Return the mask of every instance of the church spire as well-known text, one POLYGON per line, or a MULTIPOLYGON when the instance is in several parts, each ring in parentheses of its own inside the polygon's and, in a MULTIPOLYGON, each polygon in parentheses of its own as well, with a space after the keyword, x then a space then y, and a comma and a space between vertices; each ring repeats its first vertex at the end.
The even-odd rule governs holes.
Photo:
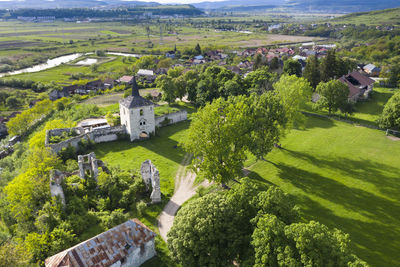
POLYGON ((140 95, 139 96, 139 91, 138 86, 136 80, 136 76, 133 76, 132 87, 132 96, 139 97, 140 95))

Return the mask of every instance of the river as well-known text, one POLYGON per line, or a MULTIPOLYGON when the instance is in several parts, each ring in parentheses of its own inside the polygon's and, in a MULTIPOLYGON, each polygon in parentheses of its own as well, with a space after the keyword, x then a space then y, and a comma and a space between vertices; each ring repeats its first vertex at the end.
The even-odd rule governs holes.
MULTIPOLYGON (((59 66, 59 65, 70 62, 82 56, 82 55, 86 55, 95 54, 93 53, 76 53, 74 54, 66 55, 58 57, 52 59, 48 59, 46 63, 39 64, 31 67, 18 70, 9 72, 1 73, 0 72, 0 77, 6 76, 6 75, 10 76, 25 73, 30 73, 42 71, 48 69, 59 66)), ((115 52, 110 52, 105 54, 113 55, 131 57, 140 57, 140 55, 136 54, 123 53, 115 52)))

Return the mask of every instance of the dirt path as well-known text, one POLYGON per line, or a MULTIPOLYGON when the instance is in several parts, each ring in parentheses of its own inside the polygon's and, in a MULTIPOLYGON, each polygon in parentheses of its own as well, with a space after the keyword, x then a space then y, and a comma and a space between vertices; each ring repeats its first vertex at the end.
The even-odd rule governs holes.
MULTIPOLYGON (((167 234, 171 227, 172 227, 174 218, 177 211, 182 204, 193 196, 196 192, 196 186, 193 185, 195 180, 196 175, 194 173, 187 171, 186 166, 190 163, 191 157, 189 154, 186 154, 176 175, 175 182, 175 190, 174 194, 170 200, 164 208, 158 219, 158 226, 161 237, 167 242, 167 234)), ((207 184, 206 182, 202 184, 207 184)))

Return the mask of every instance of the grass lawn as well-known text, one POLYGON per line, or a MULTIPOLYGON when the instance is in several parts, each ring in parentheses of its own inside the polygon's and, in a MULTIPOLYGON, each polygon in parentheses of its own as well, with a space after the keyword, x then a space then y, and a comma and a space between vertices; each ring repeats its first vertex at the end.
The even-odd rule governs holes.
POLYGON ((296 201, 301 209, 302 218, 306 220, 316 220, 331 227, 335 227, 349 234, 356 254, 372 266, 398 266, 398 259, 400 244, 400 141, 393 141, 387 138, 382 131, 359 127, 332 120, 308 117, 306 130, 292 130, 282 141, 283 150, 275 149, 266 157, 266 161, 255 162, 254 159, 249 159, 247 165, 251 172, 249 176, 263 183, 278 185, 285 191, 296 197, 296 201))
MULTIPOLYGON (((352 115, 347 117, 348 120, 351 120, 357 123, 373 125, 378 126, 377 120, 378 120, 383 110, 385 105, 389 99, 395 92, 395 91, 400 89, 393 89, 374 86, 372 97, 368 100, 364 102, 359 102, 354 105, 355 112, 352 115)), ((312 107, 314 103, 310 102, 305 105, 304 110, 310 112, 326 115, 328 115, 328 110, 314 110, 312 107)), ((337 112, 331 115, 340 115, 344 118, 344 115, 337 112)))
POLYGON ((108 164, 108 166, 119 166, 123 169, 130 170, 128 169, 140 170, 141 163, 149 158, 155 165, 160 173, 161 190, 163 194, 169 198, 172 196, 174 189, 174 178, 177 170, 185 154, 182 148, 177 146, 180 141, 185 137, 186 130, 189 126, 189 122, 182 122, 171 126, 164 127, 159 129, 157 136, 153 137, 149 140, 138 142, 120 141, 98 144, 95 150, 96 156, 108 164))

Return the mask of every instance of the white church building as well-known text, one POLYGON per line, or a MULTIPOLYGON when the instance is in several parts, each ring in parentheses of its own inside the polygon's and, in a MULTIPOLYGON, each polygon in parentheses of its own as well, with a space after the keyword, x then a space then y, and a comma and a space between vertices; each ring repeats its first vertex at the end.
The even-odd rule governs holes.
POLYGON ((119 102, 120 106, 120 113, 121 125, 125 125, 127 134, 129 134, 131 142, 134 140, 148 138, 150 135, 155 133, 156 122, 155 121, 154 107, 154 103, 140 96, 135 76, 133 80, 132 90, 132 94, 119 102))

